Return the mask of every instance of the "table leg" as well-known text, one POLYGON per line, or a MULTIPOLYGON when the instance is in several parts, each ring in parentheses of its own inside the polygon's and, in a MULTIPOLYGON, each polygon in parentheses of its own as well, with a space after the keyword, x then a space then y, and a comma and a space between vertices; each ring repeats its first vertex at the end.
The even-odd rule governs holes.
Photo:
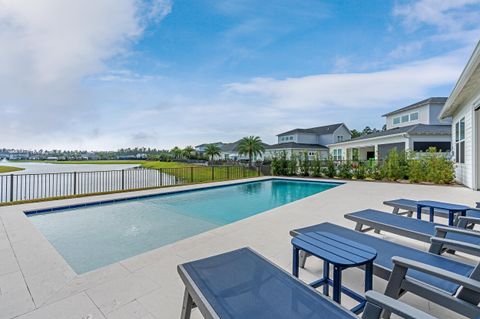
POLYGON ((373 262, 370 262, 366 264, 365 273, 365 292, 373 289, 373 262))
POLYGON ((329 262, 325 261, 324 260, 323 271, 323 278, 325 281, 324 285, 323 286, 323 294, 326 296, 330 295, 329 294, 329 282, 328 284, 329 278, 329 262))
POLYGON ((430 207, 429 221, 432 222, 434 221, 434 208, 432 207, 430 207))
POLYGON ((421 219, 422 207, 421 205, 417 205, 417 219, 421 219))
POLYGON ((193 306, 193 300, 187 289, 185 289, 183 302, 182 306, 181 319, 190 319, 193 306))
POLYGON ((293 247, 293 252, 292 269, 292 275, 298 278, 299 270, 299 249, 294 246, 293 247))
POLYGON ((456 211, 449 211, 448 224, 449 226, 453 226, 454 223, 453 223, 455 212, 456 211))
POLYGON ((341 293, 342 269, 340 266, 334 265, 333 276, 333 300, 340 304, 341 302, 341 293))

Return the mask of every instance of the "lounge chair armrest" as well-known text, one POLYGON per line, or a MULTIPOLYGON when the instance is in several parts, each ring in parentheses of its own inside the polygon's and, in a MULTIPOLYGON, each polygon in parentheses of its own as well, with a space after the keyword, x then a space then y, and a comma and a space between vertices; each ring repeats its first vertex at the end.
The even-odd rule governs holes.
POLYGON ((480 224, 480 218, 476 217, 464 216, 459 216, 459 222, 463 220, 467 222, 468 223, 476 224, 480 224))
POLYGON ((429 251, 431 253, 437 254, 441 254, 444 249, 449 249, 466 253, 475 256, 480 257, 480 245, 477 245, 460 241, 439 237, 430 237, 431 245, 429 251))
MULTIPOLYGON (((445 237, 447 233, 455 233, 469 236, 473 237, 480 238, 480 232, 475 231, 467 229, 460 228, 454 227, 440 226, 436 226, 435 228, 436 232, 435 233, 435 237, 441 238, 445 237)), ((477 220, 480 222, 480 219, 477 220)))
POLYGON ((411 269, 427 274, 432 275, 437 277, 460 285, 466 288, 480 293, 480 281, 475 280, 446 270, 423 263, 408 259, 396 256, 393 256, 392 260, 394 264, 404 268, 411 269))
POLYGON ((368 319, 369 304, 373 305, 377 307, 391 312, 403 318, 408 319, 438 319, 424 312, 402 302, 372 290, 366 292, 367 307, 364 314, 363 318, 368 319))

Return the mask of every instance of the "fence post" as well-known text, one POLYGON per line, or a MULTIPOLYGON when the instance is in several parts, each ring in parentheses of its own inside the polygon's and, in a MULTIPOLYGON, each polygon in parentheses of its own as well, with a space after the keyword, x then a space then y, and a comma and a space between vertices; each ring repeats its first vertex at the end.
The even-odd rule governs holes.
POLYGON ((76 195, 77 191, 77 172, 74 172, 73 181, 73 195, 76 195))
POLYGON ((160 173, 160 187, 164 186, 163 185, 163 177, 164 177, 163 173, 163 169, 161 168, 159 169, 160 173))
POLYGON ((13 188, 14 178, 14 174, 11 174, 10 177, 10 202, 13 202, 13 194, 14 186, 13 188))
POLYGON ((191 183, 195 182, 194 181, 194 168, 192 167, 190 167, 191 183))
POLYGON ((257 170, 257 176, 260 177, 261 175, 260 165, 259 167, 258 165, 257 170))
POLYGON ((246 169, 243 165, 242 168, 243 178, 247 177, 246 176, 246 169))
POLYGON ((214 170, 215 166, 212 166, 212 170, 211 173, 212 177, 212 181, 214 181, 214 170))
POLYGON ((121 174, 121 185, 123 191, 125 188, 125 171, 126 170, 122 169, 121 174))
POLYGON ((230 166, 227 166, 227 180, 231 179, 230 178, 230 166))

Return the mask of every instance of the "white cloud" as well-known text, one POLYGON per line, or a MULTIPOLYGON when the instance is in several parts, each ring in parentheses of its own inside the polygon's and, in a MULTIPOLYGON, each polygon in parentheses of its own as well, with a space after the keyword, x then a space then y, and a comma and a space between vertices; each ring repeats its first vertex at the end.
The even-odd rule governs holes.
POLYGON ((480 4, 479 0, 420 0, 405 4, 396 6, 394 10, 395 15, 403 17, 406 25, 415 30, 423 24, 435 26, 445 30, 453 31, 462 29, 467 25, 475 23, 476 25, 478 22, 478 10, 470 10, 470 6, 480 4))
POLYGON ((170 0, 155 0, 144 2, 137 0, 90 0, 76 1, 54 0, 31 1, 21 0, 0 0, 0 111, 1 120, 0 135, 4 141, 21 141, 26 138, 42 139, 44 133, 54 134, 71 130, 76 125, 81 125, 81 118, 87 115, 91 117, 94 110, 91 90, 83 84, 86 78, 108 71, 107 63, 110 59, 129 52, 132 43, 140 37, 148 23, 154 23, 170 12, 171 4, 170 0), (20 115, 12 116, 12 108, 20 115))
POLYGON ((284 79, 257 78, 247 82, 228 84, 227 89, 232 93, 242 95, 253 95, 265 100, 273 107, 296 110, 317 110, 335 107, 359 109, 367 107, 381 107, 394 104, 407 99, 426 98, 432 89, 444 85, 450 85, 455 82, 463 67, 469 52, 461 50, 438 57, 395 66, 381 71, 362 73, 326 74, 284 79))

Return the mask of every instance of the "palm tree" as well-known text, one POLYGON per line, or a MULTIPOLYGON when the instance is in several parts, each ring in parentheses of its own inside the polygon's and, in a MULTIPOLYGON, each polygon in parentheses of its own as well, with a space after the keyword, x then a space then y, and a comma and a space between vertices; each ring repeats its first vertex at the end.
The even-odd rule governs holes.
POLYGON ((263 145, 262 140, 257 136, 248 136, 250 137, 245 137, 240 140, 237 150, 240 155, 248 155, 249 159, 249 166, 252 166, 252 160, 254 156, 261 155, 264 153, 265 149, 263 145))
POLYGON ((215 156, 219 156, 221 155, 221 151, 220 147, 215 144, 210 144, 205 147, 205 149, 204 154, 209 158, 210 158, 213 163, 213 161, 215 156))
POLYGON ((190 158, 195 151, 195 149, 191 146, 187 146, 183 149, 183 153, 185 157, 190 158))
POLYGON ((175 159, 179 159, 182 155, 182 151, 179 147, 175 146, 171 151, 171 152, 173 155, 175 159))

